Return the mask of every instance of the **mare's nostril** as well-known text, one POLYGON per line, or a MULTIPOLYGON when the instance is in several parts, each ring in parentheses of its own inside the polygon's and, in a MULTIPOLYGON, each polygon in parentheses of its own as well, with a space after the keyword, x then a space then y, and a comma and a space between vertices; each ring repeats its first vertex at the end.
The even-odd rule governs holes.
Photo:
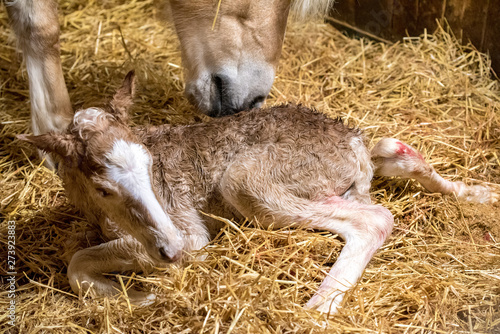
POLYGON ((222 96, 224 85, 224 81, 223 77, 217 74, 213 75, 213 81, 220 98, 222 96))
POLYGON ((243 82, 243 83, 232 77, 221 72, 211 74, 211 95, 210 97, 211 109, 208 115, 213 117, 217 117, 234 114, 243 110, 251 109, 260 107, 267 97, 267 96, 261 88, 252 87, 250 83, 243 82), (244 99, 241 97, 246 96, 244 99))
POLYGON ((260 95, 253 99, 249 105, 249 109, 254 109, 252 108, 260 107, 261 104, 265 101, 266 97, 267 96, 260 95))
POLYGON ((218 74, 212 74, 212 89, 211 98, 212 109, 208 115, 214 117, 222 116, 221 115, 224 108, 225 99, 227 99, 225 90, 227 85, 227 79, 225 76, 218 74))

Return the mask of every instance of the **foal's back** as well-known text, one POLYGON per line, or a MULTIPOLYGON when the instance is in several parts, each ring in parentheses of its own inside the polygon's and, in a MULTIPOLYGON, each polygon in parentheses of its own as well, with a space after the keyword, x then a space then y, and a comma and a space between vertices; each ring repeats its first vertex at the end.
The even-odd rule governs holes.
POLYGON ((372 175, 369 153, 364 145, 360 130, 345 126, 340 119, 333 119, 304 107, 292 105, 285 105, 266 109, 258 109, 241 113, 235 116, 220 118, 207 123, 174 127, 166 125, 158 127, 134 129, 151 152, 154 163, 153 173, 156 185, 165 198, 167 203, 180 204, 188 203, 202 209, 212 200, 220 201, 220 182, 230 165, 241 164, 244 175, 239 177, 260 179, 264 183, 276 182, 287 184, 294 195, 309 199, 318 199, 329 196, 341 196, 356 183, 362 194, 360 200, 367 201, 369 185, 372 175), (261 179, 264 171, 268 177, 261 179))

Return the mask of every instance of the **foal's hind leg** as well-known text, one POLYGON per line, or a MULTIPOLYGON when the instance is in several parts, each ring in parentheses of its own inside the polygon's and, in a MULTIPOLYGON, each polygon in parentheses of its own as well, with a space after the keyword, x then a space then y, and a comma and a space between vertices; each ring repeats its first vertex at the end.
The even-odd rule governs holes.
POLYGON ((229 182, 229 177, 224 178, 222 190, 225 197, 245 217, 256 217, 260 222, 269 224, 274 223, 276 227, 288 226, 294 223, 311 228, 330 231, 340 235, 346 242, 337 260, 316 293, 305 306, 316 309, 324 313, 335 313, 343 298, 345 292, 355 284, 361 276, 366 266, 377 250, 391 233, 393 224, 393 216, 389 211, 381 206, 348 201, 336 196, 332 196, 321 200, 310 200, 294 196, 284 187, 273 184, 262 184, 261 180, 252 180, 241 184, 229 182))
POLYGON ((498 200, 499 194, 488 188, 480 185, 469 186, 460 181, 456 182, 448 181, 443 178, 426 162, 421 154, 416 149, 405 143, 393 138, 382 138, 372 150, 372 160, 375 166, 375 174, 382 176, 396 176, 404 178, 411 178, 415 179, 419 182, 430 192, 438 192, 444 194, 454 194, 460 199, 468 201, 483 203, 493 203, 498 200))
MULTIPOLYGON (((82 292, 84 294, 88 292, 94 296, 115 296, 123 291, 122 287, 118 284, 106 278, 102 273, 132 271, 143 271, 152 269, 152 264, 141 244, 131 237, 124 237, 124 238, 113 240, 103 244, 78 251, 73 255, 68 268, 68 277, 72 290, 76 293, 82 292)), ((133 304, 144 306, 152 303, 156 299, 154 294, 138 291, 134 289, 127 289, 127 295, 133 304)))
MULTIPOLYGON (((56 2, 52 0, 15 0, 4 0, 13 28, 16 33, 20 47, 24 53, 29 79, 32 116, 32 128, 35 135, 53 131, 59 132, 64 131, 72 119, 73 113, 63 75, 60 58, 59 41, 59 27, 56 2)), ((48 161, 48 166, 53 167, 52 162, 48 161)))
POLYGON ((334 313, 344 297, 344 293, 356 284, 367 265, 375 253, 383 244, 391 232, 394 222, 393 217, 389 210, 379 205, 357 203, 344 200, 338 197, 328 199, 328 203, 312 203, 308 211, 316 210, 315 217, 323 214, 324 218, 315 220, 311 217, 310 221, 304 225, 317 229, 322 229, 337 233, 345 240, 345 245, 333 267, 329 272, 316 293, 306 305, 306 307, 314 308, 323 313, 334 313))

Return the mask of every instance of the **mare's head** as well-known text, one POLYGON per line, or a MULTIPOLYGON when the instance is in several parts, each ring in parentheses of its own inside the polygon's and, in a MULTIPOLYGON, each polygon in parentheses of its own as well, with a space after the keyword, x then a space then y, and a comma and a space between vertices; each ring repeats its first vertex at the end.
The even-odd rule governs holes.
POLYGON ((152 184, 152 158, 148 150, 131 131, 126 122, 128 109, 131 105, 134 88, 134 73, 130 72, 125 79, 122 87, 117 91, 109 105, 103 108, 88 108, 77 112, 66 133, 62 134, 49 133, 37 136, 17 136, 23 140, 28 141, 40 149, 53 154, 58 164, 59 174, 63 180, 65 189, 70 200, 88 216, 93 217, 97 220, 102 219, 104 214, 141 243, 152 258, 162 262, 173 262, 181 257, 183 243, 180 233, 166 213, 152 184))
POLYGON ((181 44, 183 64, 185 68, 186 94, 188 98, 201 112, 214 117, 232 114, 243 110, 261 106, 269 93, 274 80, 276 70, 281 52, 288 15, 290 8, 299 16, 325 14, 332 0, 233 0, 229 1, 215 0, 169 0, 172 17, 181 44))

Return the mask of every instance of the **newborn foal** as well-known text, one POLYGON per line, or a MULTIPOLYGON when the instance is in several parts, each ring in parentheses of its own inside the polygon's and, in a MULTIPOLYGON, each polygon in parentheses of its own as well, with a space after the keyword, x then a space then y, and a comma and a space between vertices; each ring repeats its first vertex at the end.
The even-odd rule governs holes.
MULTIPOLYGON (((339 306, 346 290, 355 284, 373 255, 390 234, 393 226, 393 215, 382 206, 371 204, 369 191, 374 169, 380 174, 416 178, 433 191, 448 193, 478 201, 494 201, 496 195, 483 187, 471 187, 443 180, 414 148, 394 139, 384 139, 374 149, 372 158, 358 129, 348 128, 340 122, 300 106, 283 106, 266 109, 257 109, 195 125, 130 128, 127 124, 127 111, 132 102, 134 75, 131 71, 107 108, 90 108, 77 112, 66 133, 19 137, 54 155, 59 159, 59 172, 70 200, 83 211, 91 222, 98 223, 112 241, 78 251, 71 260, 68 271, 71 287, 76 293, 91 286, 96 295, 116 295, 120 287, 102 275, 107 272, 145 269, 155 264, 177 261, 184 252, 190 253, 205 246, 221 227, 221 223, 204 217, 200 211, 226 216, 255 218, 266 226, 284 227, 294 224, 338 233, 346 242, 336 262, 316 293, 306 306, 327 313, 334 313, 339 306)), ((135 304, 148 304, 154 300, 154 295, 129 289, 127 294, 135 304)))

